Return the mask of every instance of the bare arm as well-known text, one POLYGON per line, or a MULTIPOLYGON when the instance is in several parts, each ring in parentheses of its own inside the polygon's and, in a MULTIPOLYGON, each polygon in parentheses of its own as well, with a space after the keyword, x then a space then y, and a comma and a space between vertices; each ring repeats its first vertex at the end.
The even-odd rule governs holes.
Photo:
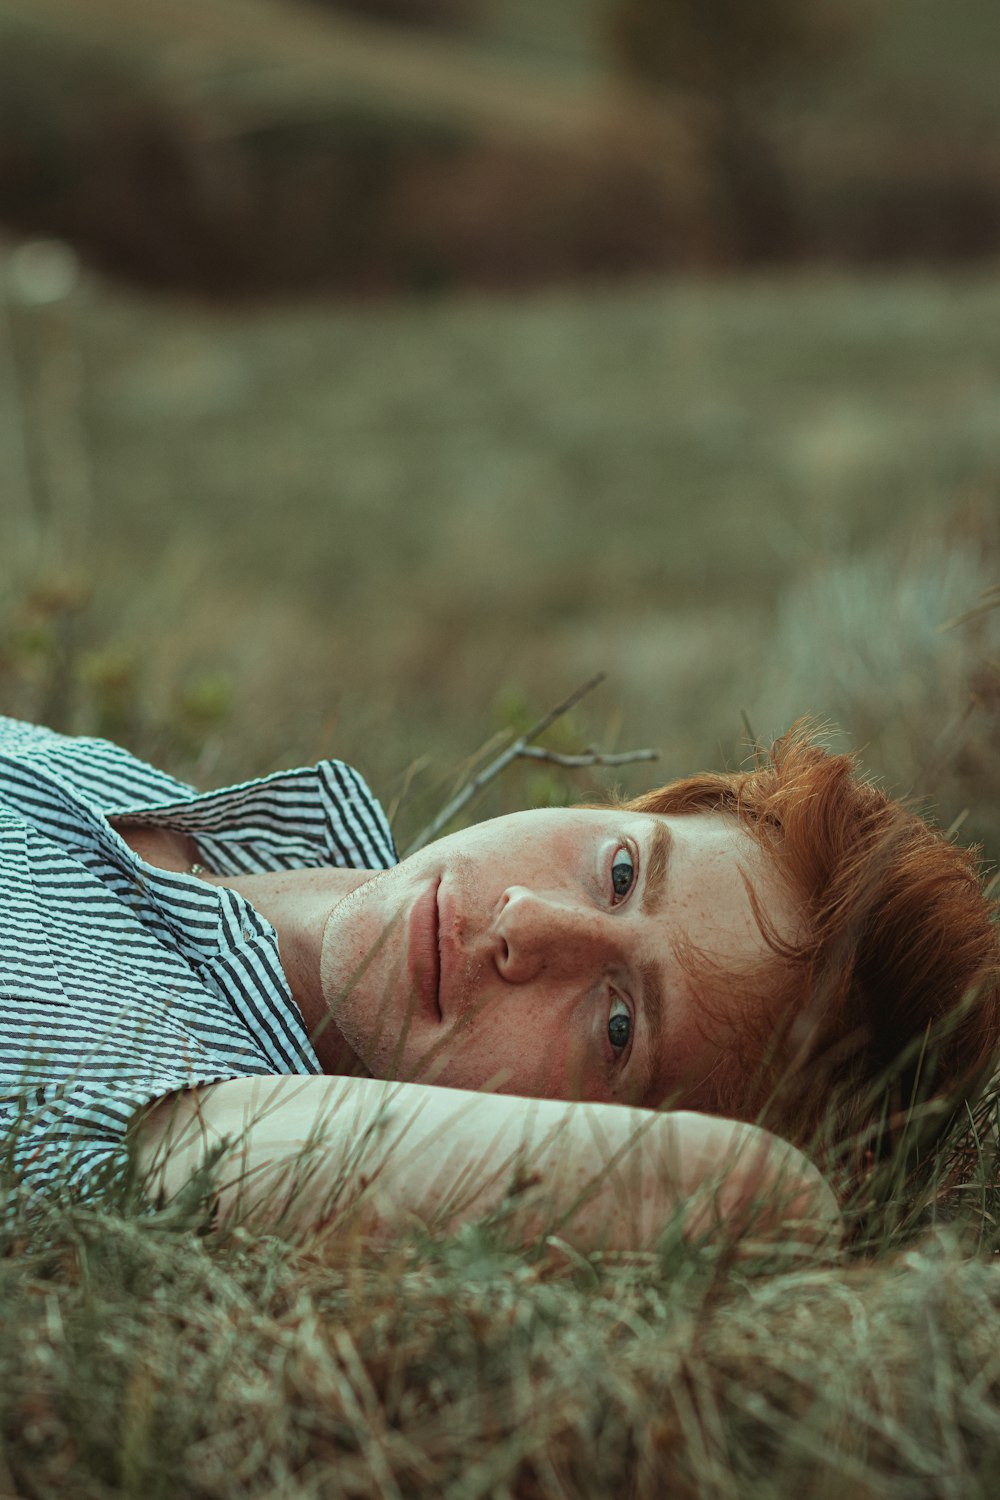
POLYGON ((837 1224, 836 1204, 817 1170, 795 1149, 756 1127, 695 1113, 656 1113, 614 1105, 538 1100, 368 1079, 280 1077, 232 1080, 161 1101, 136 1124, 137 1161, 153 1192, 171 1197, 217 1152, 215 1175, 222 1221, 238 1218, 301 1232, 354 1211, 368 1229, 387 1230, 410 1219, 450 1229, 490 1211, 507 1208, 510 1225, 526 1244, 553 1232, 582 1250, 646 1248, 680 1211, 687 1235, 713 1232, 826 1239, 837 1224))

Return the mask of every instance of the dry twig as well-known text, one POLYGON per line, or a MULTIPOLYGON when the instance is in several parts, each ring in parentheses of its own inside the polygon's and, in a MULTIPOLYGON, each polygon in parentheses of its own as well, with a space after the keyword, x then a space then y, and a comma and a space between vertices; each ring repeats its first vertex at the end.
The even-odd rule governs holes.
POLYGON ((462 787, 406 849, 405 856, 412 854, 437 837, 483 788, 516 759, 534 759, 566 768, 578 768, 594 766, 615 766, 658 759, 659 753, 656 749, 644 749, 610 754, 588 749, 573 755, 549 750, 532 743, 546 730, 604 680, 605 673, 601 672, 592 677, 546 714, 526 733, 515 740, 481 771, 462 787))

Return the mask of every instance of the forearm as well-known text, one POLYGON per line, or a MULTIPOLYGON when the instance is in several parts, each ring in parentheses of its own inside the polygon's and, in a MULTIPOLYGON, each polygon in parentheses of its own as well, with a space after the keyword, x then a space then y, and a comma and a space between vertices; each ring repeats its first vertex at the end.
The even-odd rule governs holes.
POLYGON ((222 1151, 215 1168, 220 1216, 298 1229, 354 1212, 374 1231, 412 1219, 449 1229, 477 1216, 504 1209, 511 1231, 527 1242, 553 1232, 583 1249, 648 1247, 679 1212, 686 1232, 700 1234, 717 1226, 736 1233, 753 1219, 755 1232, 776 1232, 802 1221, 819 1233, 836 1218, 833 1200, 818 1174, 794 1149, 755 1128, 696 1114, 659 1114, 609 1105, 532 1100, 370 1080, 331 1078, 238 1079, 161 1103, 137 1130, 138 1159, 154 1190, 172 1196, 211 1155, 222 1151))

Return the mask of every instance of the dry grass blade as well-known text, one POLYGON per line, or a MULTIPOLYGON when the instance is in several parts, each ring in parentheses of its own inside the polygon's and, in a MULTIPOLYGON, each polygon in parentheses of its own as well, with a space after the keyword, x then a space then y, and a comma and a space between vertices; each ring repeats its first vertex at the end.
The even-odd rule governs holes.
POLYGON ((980 602, 971 609, 944 623, 940 626, 940 630, 944 632, 955 629, 965 624, 980 618, 995 609, 1000 607, 1000 583, 990 587, 983 592, 980 602))

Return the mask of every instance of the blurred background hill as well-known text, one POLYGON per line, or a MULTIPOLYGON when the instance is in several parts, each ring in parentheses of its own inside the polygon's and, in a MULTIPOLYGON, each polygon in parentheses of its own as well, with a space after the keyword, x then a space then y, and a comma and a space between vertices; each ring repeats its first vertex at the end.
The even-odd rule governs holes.
MULTIPOLYGON (((599 667, 612 682, 561 731, 566 745, 658 743, 664 776, 739 757, 744 722, 766 737, 800 712, 837 719, 877 770, 1000 850, 997 611, 973 614, 997 578, 1000 464, 1000 12, 992 0, 791 3, 787 0, 314 0, 0 0, 0 451, 3 463, 0 706, 73 729, 109 732, 205 782, 333 752, 358 761, 400 813, 402 839, 438 804, 479 744, 526 723, 599 667)), ((590 789, 535 771, 484 801, 561 799, 590 789)))
POLYGON ((572 275, 803 260, 861 262, 982 257, 1000 247, 1000 15, 991 0, 957 0, 945 13, 927 0, 820 0, 806 8, 792 0, 546 0, 229 0, 2 0, 0 7, 0 217, 21 228, 67 235, 101 265, 142 282, 221 294, 532 285, 572 275))

